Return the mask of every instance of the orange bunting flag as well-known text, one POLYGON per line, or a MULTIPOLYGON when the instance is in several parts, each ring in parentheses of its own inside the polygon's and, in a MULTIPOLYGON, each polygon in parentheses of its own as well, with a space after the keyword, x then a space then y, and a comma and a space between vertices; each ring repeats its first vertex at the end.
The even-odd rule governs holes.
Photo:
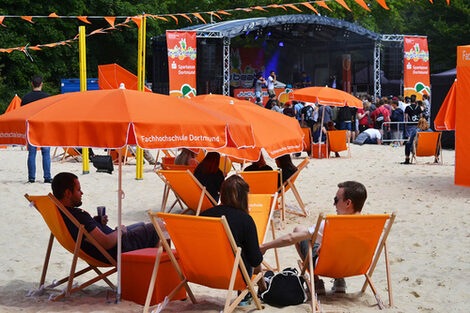
POLYGON ((115 20, 117 18, 113 17, 104 17, 105 20, 110 24, 112 28, 114 28, 115 20))
POLYGON ((364 0, 355 0, 356 4, 357 3, 366 10, 370 12, 371 11, 368 7, 366 3, 365 4, 364 0))
POLYGON ((107 33, 102 29, 104 28, 100 28, 98 29, 97 29, 91 32, 89 35, 92 35, 100 33, 107 33))
POLYGON ((50 47, 54 47, 58 45, 58 43, 51 43, 49 44, 45 44, 41 46, 50 47))
POLYGON ((59 18, 59 17, 54 11, 52 14, 51 12, 48 16, 48 17, 53 18, 59 18))
POLYGON ((324 8, 329 10, 329 11, 333 12, 327 5, 324 1, 315 1, 316 4, 324 8))
POLYGON ((433 0, 428 0, 432 3, 430 4, 433 4, 433 0))
POLYGON ((171 15, 167 15, 169 16, 175 20, 175 21, 177 25, 179 21, 176 16, 171 15))
POLYGON ((336 0, 336 2, 340 4, 342 6, 349 11, 351 11, 351 10, 344 1, 345 0, 336 0))
POLYGON ((389 8, 386 3, 385 0, 376 0, 384 9, 389 10, 389 8))
POLYGON ((33 20, 32 22, 32 17, 30 16, 21 16, 21 18, 29 22, 34 24, 33 20))
POLYGON ((4 21, 5 16, 0 16, 0 24, 5 27, 7 26, 3 24, 3 19, 4 21))
POLYGON ((251 9, 254 9, 267 12, 267 10, 266 10, 260 6, 254 6, 256 7, 251 7, 251 9))
POLYGON ((90 24, 92 23, 87 20, 87 16, 79 16, 76 18, 83 22, 89 24, 90 24))
POLYGON ((288 9, 283 6, 276 4, 271 4, 273 5, 268 5, 268 7, 277 8, 281 8, 285 10, 286 12, 287 10, 288 9))
POLYGON ((131 17, 131 19, 138 27, 139 28, 141 27, 141 23, 142 19, 140 16, 135 16, 137 17, 131 17))
POLYGON ((252 10, 248 8, 237 8, 234 10, 239 11, 251 12, 252 10))
POLYGON ((218 20, 222 20, 222 19, 219 15, 214 12, 209 12, 210 14, 216 16, 218 18, 220 19, 218 20))
POLYGON ((28 49, 35 50, 43 50, 38 46, 32 46, 28 47, 28 49))
POLYGON ((156 15, 151 15, 152 17, 158 19, 168 22, 168 20, 164 17, 163 17, 156 15))
POLYGON ((285 4, 282 6, 286 6, 291 8, 297 11, 302 12, 302 10, 301 10, 294 5, 292 4, 285 4))
POLYGON ((192 21, 190 17, 189 17, 185 14, 180 14, 178 15, 182 16, 188 20, 192 23, 192 21))
POLYGON ((306 2, 302 3, 301 4, 315 12, 318 16, 319 14, 319 13, 310 3, 306 2))
POLYGON ((204 24, 207 24, 203 17, 199 14, 201 13, 192 13, 192 14, 202 21, 204 24))
POLYGON ((221 10, 216 12, 222 14, 227 15, 231 15, 231 14, 225 11, 221 10))

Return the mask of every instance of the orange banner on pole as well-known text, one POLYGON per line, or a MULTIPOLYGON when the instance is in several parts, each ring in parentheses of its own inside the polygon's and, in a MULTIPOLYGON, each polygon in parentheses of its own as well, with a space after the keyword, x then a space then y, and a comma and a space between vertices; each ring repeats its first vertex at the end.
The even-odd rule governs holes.
POLYGON ((196 88, 196 65, 197 49, 196 32, 168 31, 166 32, 168 55, 169 81, 169 95, 184 98, 190 98, 197 95, 196 88))
POLYGON ((343 54, 342 57, 342 61, 343 77, 342 75, 343 83, 343 91, 345 91, 349 93, 351 93, 351 55, 349 54, 343 54))
POLYGON ((431 94, 430 85, 429 54, 428 46, 426 37, 410 37, 404 36, 404 96, 410 96, 416 94, 417 100, 421 100, 424 94, 429 95, 431 94))

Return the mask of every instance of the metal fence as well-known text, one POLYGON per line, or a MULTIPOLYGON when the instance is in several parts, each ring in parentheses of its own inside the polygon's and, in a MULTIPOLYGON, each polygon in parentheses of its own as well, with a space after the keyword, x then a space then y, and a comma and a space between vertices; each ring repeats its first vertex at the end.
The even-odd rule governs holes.
POLYGON ((415 122, 406 122, 384 122, 381 128, 382 138, 382 142, 400 142, 401 145, 403 142, 408 140, 406 132, 406 126, 414 125, 415 126, 419 123, 415 122))

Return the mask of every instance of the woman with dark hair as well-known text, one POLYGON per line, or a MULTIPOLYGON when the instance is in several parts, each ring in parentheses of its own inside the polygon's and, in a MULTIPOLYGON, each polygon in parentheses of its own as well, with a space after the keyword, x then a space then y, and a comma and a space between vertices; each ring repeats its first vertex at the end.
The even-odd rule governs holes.
POLYGON ((297 167, 293 164, 291 158, 289 154, 287 154, 282 156, 275 159, 276 163, 280 170, 282 175, 282 183, 283 183, 289 178, 297 171, 297 167))
POLYGON ((206 189, 214 199, 217 203, 219 199, 219 194, 221 186, 224 180, 224 176, 222 172, 219 168, 220 156, 217 152, 209 152, 201 162, 196 168, 194 172, 194 176, 198 179, 201 184, 206 187, 206 189))
MULTIPOLYGON (((201 216, 214 217, 218 217, 225 216, 236 243, 242 249, 241 254, 244 263, 250 276, 254 272, 255 274, 261 272, 261 264, 263 260, 263 256, 260 252, 256 226, 252 218, 248 212, 248 198, 249 186, 240 176, 232 175, 223 182, 221 188, 221 205, 216 206, 201 213, 201 216)), ((261 291, 266 289, 263 279, 259 279, 258 285, 261 291)))
POLYGON ((249 166, 244 169, 244 171, 272 171, 272 168, 268 165, 266 163, 262 154, 260 154, 260 156, 259 160, 254 162, 249 166))

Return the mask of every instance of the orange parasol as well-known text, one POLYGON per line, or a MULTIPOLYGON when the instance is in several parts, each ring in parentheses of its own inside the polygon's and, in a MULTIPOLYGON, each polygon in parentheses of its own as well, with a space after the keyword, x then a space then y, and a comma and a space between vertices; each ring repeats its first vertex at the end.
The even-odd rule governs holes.
POLYGON ((13 99, 11 101, 5 112, 6 113, 16 109, 20 107, 21 105, 21 98, 17 95, 15 95, 13 99))
POLYGON ((252 161, 258 161, 262 147, 268 154, 273 159, 285 154, 299 152, 301 152, 303 147, 303 133, 297 121, 280 113, 265 109, 248 101, 240 100, 226 96, 213 94, 197 96, 191 100, 202 104, 211 109, 226 112, 238 119, 243 119, 252 125, 255 139, 255 148, 247 149, 243 149, 225 148, 217 151, 241 159, 252 161))
POLYGON ((305 88, 299 89, 293 91, 293 96, 295 100, 300 101, 315 103, 322 105, 343 106, 347 106, 359 108, 363 107, 361 100, 348 93, 341 90, 327 87, 309 87, 305 88))
MULTIPOLYGON (((125 89, 137 90, 138 79, 136 75, 133 74, 127 70, 117 64, 109 64, 105 65, 98 65, 99 81, 99 89, 116 89, 120 88, 120 84, 124 82, 125 89)), ((145 87, 145 92, 152 92, 149 88, 145 87)))
POLYGON ((255 146, 251 126, 247 122, 239 120, 221 112, 212 111, 208 108, 200 106, 190 101, 153 93, 146 93, 124 89, 114 89, 69 93, 45 98, 0 116, 0 143, 25 145, 26 141, 35 146, 59 146, 120 148, 130 144, 135 144, 144 149, 164 149, 181 147, 218 149, 226 146, 241 147, 255 146))
POLYGON ((434 121, 435 129, 440 131, 445 130, 455 130, 455 111, 457 98, 456 93, 457 95, 457 80, 455 80, 448 93, 434 121))

